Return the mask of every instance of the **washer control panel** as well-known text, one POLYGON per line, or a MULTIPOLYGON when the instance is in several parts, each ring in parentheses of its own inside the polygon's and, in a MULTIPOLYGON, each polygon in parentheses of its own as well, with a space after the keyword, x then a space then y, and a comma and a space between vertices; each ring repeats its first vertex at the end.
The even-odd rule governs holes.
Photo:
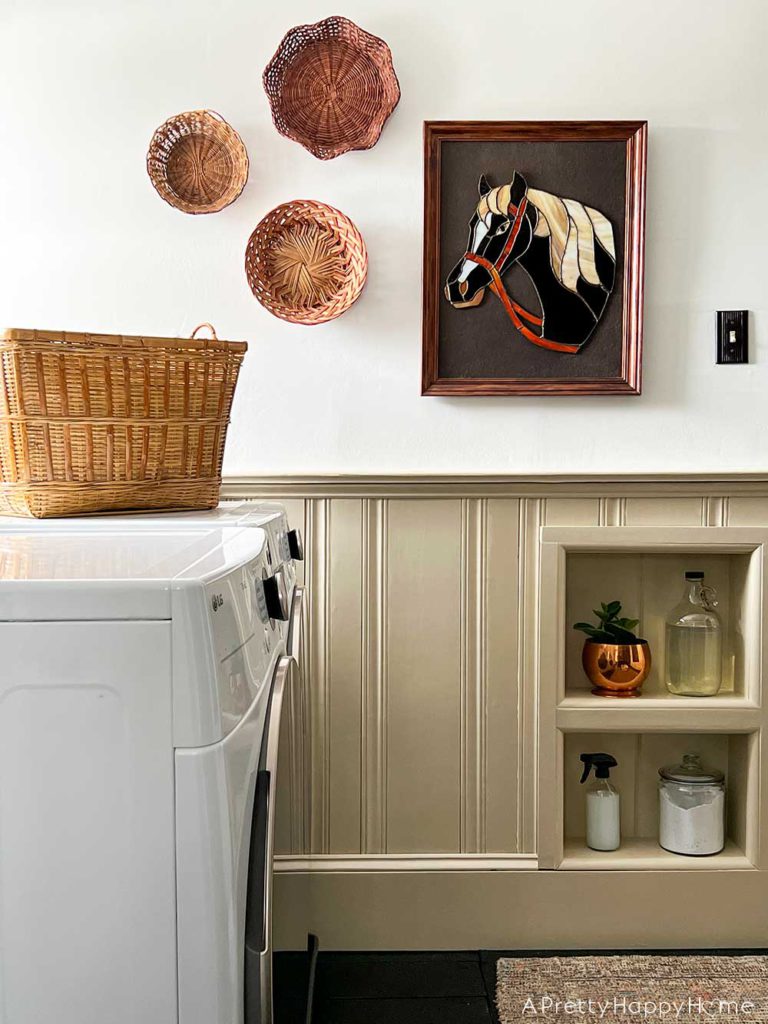
POLYGON ((262 685, 271 661, 279 652, 281 638, 276 617, 275 572, 268 561, 266 544, 259 556, 207 587, 208 613, 216 655, 220 714, 226 730, 230 731, 247 711, 262 685))

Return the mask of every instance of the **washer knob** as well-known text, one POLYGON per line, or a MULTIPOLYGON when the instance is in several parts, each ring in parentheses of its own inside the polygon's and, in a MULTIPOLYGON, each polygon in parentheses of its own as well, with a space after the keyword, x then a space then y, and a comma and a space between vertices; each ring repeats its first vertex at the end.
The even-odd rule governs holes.
POLYGON ((278 569, 273 575, 264 579, 263 586, 267 609, 270 618, 276 620, 287 621, 290 613, 287 587, 282 569, 278 569))
POLYGON ((304 560, 304 548, 302 535, 300 529, 290 529, 287 535, 290 554, 294 560, 304 560))

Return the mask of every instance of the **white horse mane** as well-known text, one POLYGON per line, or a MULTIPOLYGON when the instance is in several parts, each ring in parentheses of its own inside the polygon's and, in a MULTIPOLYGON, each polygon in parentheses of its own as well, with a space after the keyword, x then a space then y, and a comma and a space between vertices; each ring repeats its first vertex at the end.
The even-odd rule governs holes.
MULTIPOLYGON (((596 239, 615 262, 615 250, 612 226, 602 213, 577 201, 529 187, 526 193, 527 200, 537 210, 537 222, 533 235, 550 238, 550 262, 556 278, 569 290, 576 293, 579 276, 594 285, 601 285, 595 262, 595 245, 596 239)), ((477 214, 485 223, 491 214, 507 215, 511 197, 511 182, 490 190, 478 203, 477 214)))

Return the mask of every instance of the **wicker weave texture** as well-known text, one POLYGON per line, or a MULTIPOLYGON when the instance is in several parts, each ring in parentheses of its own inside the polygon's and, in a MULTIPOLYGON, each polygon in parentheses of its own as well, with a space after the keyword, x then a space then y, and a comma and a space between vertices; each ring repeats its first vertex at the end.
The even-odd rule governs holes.
POLYGON ((254 294, 261 304, 276 316, 292 323, 314 325, 336 318, 348 309, 360 295, 366 280, 368 263, 366 247, 358 229, 346 215, 331 206, 312 200, 295 200, 276 207, 266 215, 251 234, 246 248, 245 265, 247 279, 254 294))
POLYGON ((156 130, 151 140, 147 157, 147 170, 155 189, 166 202, 185 213, 198 214, 218 212, 230 204, 241 194, 248 177, 249 163, 246 149, 239 135, 220 115, 207 109, 181 113, 169 119, 156 130))
POLYGON ((263 74, 264 87, 270 102, 274 124, 283 135, 299 143, 320 159, 331 159, 351 150, 369 150, 378 140, 384 125, 399 101, 400 90, 389 47, 383 40, 365 31, 348 19, 335 16, 313 24, 297 26, 287 33, 263 74))
POLYGON ((218 500, 226 429, 239 370, 247 344, 213 339, 175 339, 18 330, 7 330, 0 340, 0 512, 41 518, 104 511, 151 509, 198 509, 214 507, 218 500))

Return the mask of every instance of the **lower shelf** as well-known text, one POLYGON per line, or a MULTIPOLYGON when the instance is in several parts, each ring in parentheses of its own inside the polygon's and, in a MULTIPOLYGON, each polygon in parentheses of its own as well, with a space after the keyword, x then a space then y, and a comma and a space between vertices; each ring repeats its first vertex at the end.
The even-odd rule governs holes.
POLYGON ((621 847, 615 851, 606 852, 589 849, 582 839, 570 839, 565 842, 563 859, 558 867, 562 870, 755 870, 754 866, 739 847, 729 839, 723 851, 716 855, 699 857, 678 855, 667 851, 660 847, 654 838, 630 838, 622 841, 621 847))

